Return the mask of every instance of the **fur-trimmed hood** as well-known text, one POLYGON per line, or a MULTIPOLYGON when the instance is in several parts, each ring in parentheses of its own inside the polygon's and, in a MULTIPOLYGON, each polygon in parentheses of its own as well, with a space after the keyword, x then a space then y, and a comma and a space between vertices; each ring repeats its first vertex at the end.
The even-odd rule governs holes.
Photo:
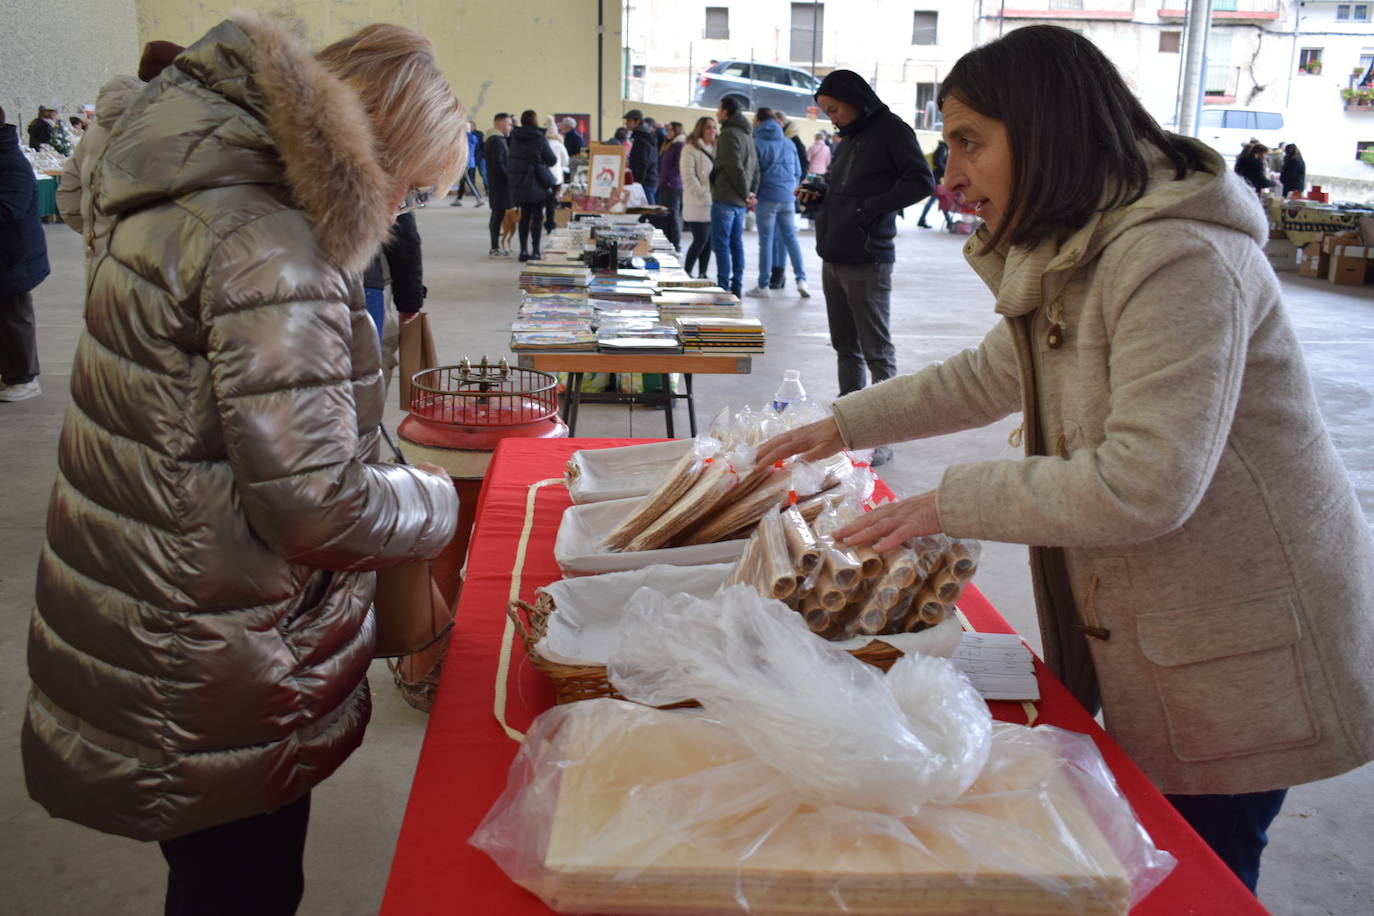
POLYGON ((394 183, 380 164, 370 120, 357 93, 325 68, 292 32, 275 19, 250 12, 235 14, 181 54, 130 107, 112 137, 95 184, 97 207, 106 215, 126 213, 170 197, 244 184, 280 185, 288 191, 291 202, 309 217, 321 251, 329 260, 350 271, 363 269, 387 236, 394 216, 394 183))

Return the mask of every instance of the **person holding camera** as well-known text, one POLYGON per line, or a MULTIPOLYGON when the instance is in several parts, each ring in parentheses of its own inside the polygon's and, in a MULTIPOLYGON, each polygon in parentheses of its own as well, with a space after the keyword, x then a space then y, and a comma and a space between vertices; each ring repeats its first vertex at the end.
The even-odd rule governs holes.
MULTIPOLYGON (((889 330, 892 267, 895 260, 896 212, 927 197, 934 188, 934 178, 912 128, 889 110, 863 78, 851 70, 836 70, 825 77, 814 98, 836 127, 844 142, 838 146, 827 175, 828 185, 816 221, 816 249, 823 261, 822 286, 825 297, 832 345, 837 352, 840 395, 864 388, 870 375, 874 383, 892 377, 896 371, 895 353, 889 330)), ((804 186, 798 193, 804 204, 817 202, 820 192, 804 186)), ((874 465, 890 460, 891 450, 885 445, 874 454, 874 465)))

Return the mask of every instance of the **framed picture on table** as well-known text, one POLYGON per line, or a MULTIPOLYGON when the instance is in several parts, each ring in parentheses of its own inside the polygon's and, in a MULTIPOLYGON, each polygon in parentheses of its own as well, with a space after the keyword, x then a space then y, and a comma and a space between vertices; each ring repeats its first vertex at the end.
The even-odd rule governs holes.
POLYGON ((585 193, 573 197, 573 208, 575 212, 609 212, 613 205, 623 201, 624 176, 627 168, 627 147, 618 145, 593 143, 588 146, 588 167, 585 193))

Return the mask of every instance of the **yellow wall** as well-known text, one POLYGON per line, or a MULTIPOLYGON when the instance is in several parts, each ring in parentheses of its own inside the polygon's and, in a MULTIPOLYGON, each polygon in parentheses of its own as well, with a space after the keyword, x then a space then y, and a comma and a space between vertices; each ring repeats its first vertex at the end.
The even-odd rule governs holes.
POLYGON ((411 27, 434 42, 440 63, 460 99, 468 106, 478 127, 486 130, 495 112, 535 109, 543 119, 554 112, 591 113, 593 135, 613 133, 621 110, 621 0, 463 0, 229 0, 189 3, 184 0, 136 0, 140 42, 158 38, 189 45, 235 9, 248 8, 284 14, 298 22, 312 45, 319 47, 371 22, 386 21, 411 27), (602 5, 605 17, 602 122, 597 123, 597 6, 602 5))

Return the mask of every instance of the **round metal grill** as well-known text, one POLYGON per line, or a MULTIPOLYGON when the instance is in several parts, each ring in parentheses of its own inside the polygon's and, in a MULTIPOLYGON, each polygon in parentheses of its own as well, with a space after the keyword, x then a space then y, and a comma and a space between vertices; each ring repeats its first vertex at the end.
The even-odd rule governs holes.
POLYGON ((459 365, 433 368, 415 374, 412 380, 409 414, 427 423, 469 427, 514 427, 543 421, 555 415, 558 409, 557 379, 550 373, 509 367, 504 359, 493 365, 484 357, 476 366, 465 359, 459 365))

